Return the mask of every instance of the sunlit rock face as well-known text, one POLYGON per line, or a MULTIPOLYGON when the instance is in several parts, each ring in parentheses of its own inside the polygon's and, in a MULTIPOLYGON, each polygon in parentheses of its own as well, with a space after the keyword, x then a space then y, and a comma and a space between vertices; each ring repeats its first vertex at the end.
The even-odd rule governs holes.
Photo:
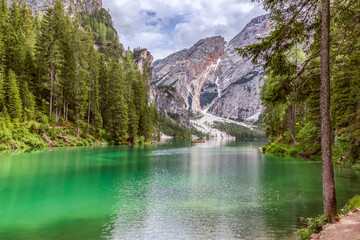
POLYGON ((250 59, 244 59, 239 56, 235 48, 243 47, 258 42, 257 38, 265 36, 269 34, 271 27, 271 23, 267 15, 263 15, 250 21, 243 30, 227 44, 222 37, 214 37, 201 40, 189 49, 185 49, 160 60, 154 62, 154 66, 155 72, 154 79, 157 85, 170 85, 175 87, 180 96, 184 99, 186 107, 188 111, 199 112, 206 111, 211 114, 224 118, 228 118, 243 121, 255 122, 259 119, 262 109, 260 98, 260 89, 264 72, 261 62, 256 65, 252 64, 250 59))
MULTIPOLYGON (((200 111, 201 109, 200 97, 203 88, 208 88, 209 75, 215 75, 214 71, 216 71, 219 62, 225 52, 225 47, 226 43, 223 37, 218 36, 204 39, 197 42, 194 46, 189 49, 185 49, 173 54, 162 60, 156 61, 154 63, 156 85, 170 85, 176 87, 178 92, 185 102, 187 110, 200 111)), ((215 87, 213 91, 217 91, 215 87)))
MULTIPOLYGON (((63 0, 62 2, 67 12, 72 16, 74 16, 76 12, 81 12, 85 11, 89 14, 93 13, 95 10, 102 7, 102 0, 63 0)), ((53 5, 54 1, 52 0, 22 0, 21 2, 26 4, 29 8, 36 12, 44 13, 49 7, 53 5)), ((15 0, 8 0, 8 5, 12 4, 15 0)))
POLYGON ((150 52, 147 49, 143 48, 145 49, 135 50, 134 49, 133 55, 135 62, 135 63, 141 74, 143 74, 146 67, 149 72, 150 78, 153 74, 153 57, 150 52))

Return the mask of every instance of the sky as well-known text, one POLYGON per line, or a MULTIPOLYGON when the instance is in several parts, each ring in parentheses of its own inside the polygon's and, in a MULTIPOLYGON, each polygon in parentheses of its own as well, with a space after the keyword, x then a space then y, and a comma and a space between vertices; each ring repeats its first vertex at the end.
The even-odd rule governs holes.
POLYGON ((136 47, 147 48, 156 59, 164 58, 170 54, 185 48, 189 48, 199 40, 208 37, 222 35, 226 41, 229 41, 240 32, 251 19, 265 13, 262 7, 259 3, 253 3, 249 0, 103 0, 103 7, 108 10, 112 16, 115 27, 119 35, 119 39, 125 48, 130 47, 131 50, 136 47))

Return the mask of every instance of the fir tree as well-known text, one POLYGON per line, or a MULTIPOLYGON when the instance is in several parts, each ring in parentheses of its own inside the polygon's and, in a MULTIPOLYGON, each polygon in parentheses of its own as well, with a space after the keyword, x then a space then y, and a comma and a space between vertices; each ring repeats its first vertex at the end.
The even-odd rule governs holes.
POLYGON ((38 37, 37 38, 37 57, 39 69, 39 78, 41 78, 40 82, 44 82, 47 84, 40 84, 39 87, 41 92, 45 92, 45 95, 49 96, 49 113, 50 117, 53 113, 54 101, 56 105, 58 94, 62 92, 59 88, 59 75, 60 71, 63 61, 63 55, 61 51, 61 39, 63 31, 64 15, 64 9, 61 1, 57 0, 53 8, 49 8, 44 15, 38 37), (47 86, 44 90, 43 86, 47 86))
POLYGON ((4 84, 5 94, 5 103, 7 107, 7 110, 11 118, 12 119, 16 120, 20 120, 22 115, 22 106, 19 91, 17 84, 17 81, 15 73, 11 70, 10 69, 8 76, 4 79, 6 79, 4 84))
POLYGON ((0 73, 0 112, 3 111, 3 110, 5 106, 5 95, 4 86, 4 82, 1 71, 0 73))
POLYGON ((110 62, 109 71, 108 85, 109 89, 107 91, 110 95, 106 96, 109 100, 109 104, 108 109, 106 115, 109 116, 108 121, 108 131, 110 132, 111 138, 116 144, 120 144, 125 142, 128 138, 127 134, 128 124, 128 108, 125 97, 125 92, 126 88, 123 73, 121 68, 119 64, 113 60, 110 62))

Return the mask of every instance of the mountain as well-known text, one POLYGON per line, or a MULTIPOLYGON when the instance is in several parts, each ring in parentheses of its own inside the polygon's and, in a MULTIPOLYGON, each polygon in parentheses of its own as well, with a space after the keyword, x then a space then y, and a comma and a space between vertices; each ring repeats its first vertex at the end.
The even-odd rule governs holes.
MULTIPOLYGON (((65 9, 70 13, 68 14, 72 16, 77 12, 85 12, 89 14, 90 14, 94 13, 96 9, 102 8, 102 0, 75 0, 77 1, 71 0, 62 0, 65 9)), ((54 1, 52 0, 22 0, 21 2, 25 4, 31 9, 35 12, 36 11, 43 13, 51 6, 53 6, 54 1)), ((12 4, 15 0, 8 0, 8 5, 12 4)))
MULTIPOLYGON (((204 113, 217 116, 217 117, 253 123, 258 120, 263 110, 260 99, 260 89, 264 72, 261 62, 256 65, 252 64, 250 60, 241 58, 237 53, 236 48, 256 43, 258 38, 266 36, 270 32, 271 24, 267 14, 253 19, 247 24, 243 30, 228 43, 220 36, 212 37, 200 40, 193 46, 189 49, 185 49, 175 53, 163 59, 154 62, 154 81, 158 87, 171 86, 176 90, 176 94, 183 99, 186 110, 191 114, 204 113)), ((177 114, 180 109, 163 108, 166 104, 162 104, 163 97, 155 98, 159 109, 167 113, 177 114)))

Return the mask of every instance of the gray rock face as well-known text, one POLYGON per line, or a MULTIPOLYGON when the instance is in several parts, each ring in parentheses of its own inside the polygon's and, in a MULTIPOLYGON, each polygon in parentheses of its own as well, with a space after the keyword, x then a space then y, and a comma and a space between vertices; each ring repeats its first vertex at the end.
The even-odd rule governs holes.
POLYGON ((158 110, 160 113, 168 118, 170 118, 175 121, 188 128, 190 128, 190 123, 188 111, 186 107, 186 104, 183 98, 178 94, 174 88, 167 86, 163 86, 156 89, 155 101, 157 105, 158 110))
POLYGON ((154 78, 157 85, 170 85, 176 88, 178 93, 184 100, 186 104, 186 109, 194 111, 206 111, 209 113, 220 117, 253 122, 257 120, 262 111, 260 96, 261 79, 264 73, 261 63, 257 65, 252 64, 250 60, 241 58, 238 54, 235 48, 246 46, 258 42, 257 37, 263 37, 269 34, 271 27, 267 14, 253 19, 244 29, 227 44, 222 37, 214 37, 201 40, 191 48, 182 50, 154 63, 155 74, 154 78))
POLYGON ((154 72, 153 63, 153 57, 150 52, 146 49, 145 48, 143 49, 134 51, 134 56, 135 63, 137 66, 141 74, 143 74, 145 66, 147 69, 148 67, 150 78, 154 75, 153 70, 154 72))
MULTIPOLYGON (((201 110, 200 97, 202 88, 209 85, 208 78, 209 73, 215 70, 219 60, 224 54, 226 43, 223 38, 218 36, 218 37, 207 38, 199 41, 191 49, 185 49, 179 52, 173 54, 162 60, 156 61, 154 62, 155 76, 155 81, 157 85, 170 85, 176 88, 178 92, 185 102, 187 110, 199 111, 201 110)), ((217 91, 215 87, 213 91, 217 91)))
MULTIPOLYGON (((65 9, 67 10, 71 17, 72 16, 77 12, 81 12, 85 11, 89 14, 93 13, 97 8, 101 8, 102 6, 102 0, 62 0, 65 9)), ((22 0, 22 3, 28 4, 26 5, 35 12, 37 11, 43 14, 47 9, 48 8, 53 5, 54 0, 22 0)), ((15 0, 7 0, 8 4, 12 4, 15 0)))

